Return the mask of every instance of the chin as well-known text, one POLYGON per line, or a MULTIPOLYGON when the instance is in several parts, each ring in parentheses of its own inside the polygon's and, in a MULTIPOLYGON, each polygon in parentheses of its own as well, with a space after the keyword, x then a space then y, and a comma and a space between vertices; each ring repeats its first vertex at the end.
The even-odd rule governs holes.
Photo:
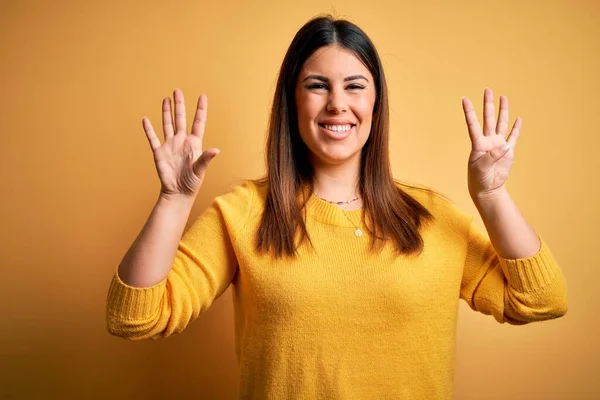
POLYGON ((322 151, 317 153, 313 153, 313 155, 319 162, 327 164, 337 165, 352 161, 355 157, 360 157, 360 151, 356 152, 340 151, 322 151))

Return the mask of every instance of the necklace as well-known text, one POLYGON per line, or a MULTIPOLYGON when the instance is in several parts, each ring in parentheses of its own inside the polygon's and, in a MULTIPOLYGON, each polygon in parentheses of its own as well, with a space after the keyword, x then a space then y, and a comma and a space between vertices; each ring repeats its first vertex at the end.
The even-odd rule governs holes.
POLYGON ((342 212, 342 213, 347 220, 355 227, 355 236, 359 237, 362 236, 363 233, 361 229, 357 226, 354 223, 345 213, 343 209, 342 212))
POLYGON ((327 202, 331 204, 341 205, 344 204, 349 204, 361 198, 359 197, 355 197, 354 199, 346 201, 331 201, 323 198, 315 194, 315 196, 322 200, 327 202))
MULTIPOLYGON (((354 199, 346 201, 331 201, 323 198, 317 195, 313 192, 317 198, 318 198, 331 204, 340 205, 345 204, 349 204, 359 199, 361 198, 359 197, 355 197, 354 199)), ((347 220, 354 226, 355 230, 355 236, 360 237, 361 237, 363 233, 361 229, 357 226, 354 223, 345 213, 343 209, 342 208, 342 213, 347 220)))

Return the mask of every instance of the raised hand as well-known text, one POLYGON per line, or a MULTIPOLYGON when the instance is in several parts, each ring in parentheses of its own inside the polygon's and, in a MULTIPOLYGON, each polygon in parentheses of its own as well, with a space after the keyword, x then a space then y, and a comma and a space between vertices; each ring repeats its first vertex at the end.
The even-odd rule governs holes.
POLYGON ((505 185, 514 159, 514 148, 520 133, 522 121, 518 116, 507 138, 509 118, 508 99, 504 96, 500 96, 500 108, 497 122, 493 123, 495 115, 493 91, 487 87, 484 92, 484 125, 482 130, 471 102, 468 98, 464 97, 462 103, 472 145, 468 163, 468 186, 471 197, 479 199, 495 195, 505 189, 505 185))
POLYGON ((202 151, 202 144, 207 117, 207 98, 204 93, 199 98, 195 115, 192 125, 191 134, 187 135, 186 111, 183 94, 180 90, 176 89, 173 94, 175 105, 175 126, 173 126, 171 110, 171 98, 163 98, 162 107, 162 115, 164 142, 161 144, 148 118, 144 117, 142 121, 143 127, 152 150, 156 167, 161 183, 161 191, 160 195, 169 198, 177 195, 192 196, 196 195, 204 179, 205 173, 209 163, 220 151, 214 148, 202 151))

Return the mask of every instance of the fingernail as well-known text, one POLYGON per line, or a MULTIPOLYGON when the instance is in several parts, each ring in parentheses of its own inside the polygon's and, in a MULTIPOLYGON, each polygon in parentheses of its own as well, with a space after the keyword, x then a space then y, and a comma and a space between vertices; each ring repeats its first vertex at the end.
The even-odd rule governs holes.
POLYGON ((508 143, 504 144, 501 148, 503 151, 507 151, 512 148, 512 145, 508 143))

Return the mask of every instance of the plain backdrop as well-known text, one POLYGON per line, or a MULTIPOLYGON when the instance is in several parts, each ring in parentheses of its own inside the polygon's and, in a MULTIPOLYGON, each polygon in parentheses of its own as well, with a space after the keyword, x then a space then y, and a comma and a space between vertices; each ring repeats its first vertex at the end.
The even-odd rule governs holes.
POLYGON ((466 188, 466 164, 470 146, 461 106, 462 95, 472 99, 480 119, 484 87, 509 98, 511 125, 518 114, 523 118, 523 127, 507 188, 529 222, 545 238, 566 275, 569 291, 569 310, 565 318, 523 326, 503 325, 460 304, 455 383, 456 399, 600 399, 600 366, 598 306, 599 144, 600 1, 358 1, 354 0, 256 1, 0 1, 0 268, 0 397, 8 399, 235 399, 238 382, 233 333, 230 289, 181 334, 162 341, 133 342, 110 336, 105 329, 105 299, 112 274, 144 223, 157 198, 159 182, 140 120, 147 115, 160 133, 161 99, 178 87, 184 91, 191 116, 198 96, 204 91, 210 100, 205 145, 222 149, 212 164, 191 216, 243 179, 259 177, 264 171, 263 151, 268 115, 280 63, 296 31, 313 16, 326 12, 353 20, 369 34, 381 54, 389 85, 391 116, 391 151, 395 178, 425 184, 443 192, 464 210, 477 215, 466 188))

